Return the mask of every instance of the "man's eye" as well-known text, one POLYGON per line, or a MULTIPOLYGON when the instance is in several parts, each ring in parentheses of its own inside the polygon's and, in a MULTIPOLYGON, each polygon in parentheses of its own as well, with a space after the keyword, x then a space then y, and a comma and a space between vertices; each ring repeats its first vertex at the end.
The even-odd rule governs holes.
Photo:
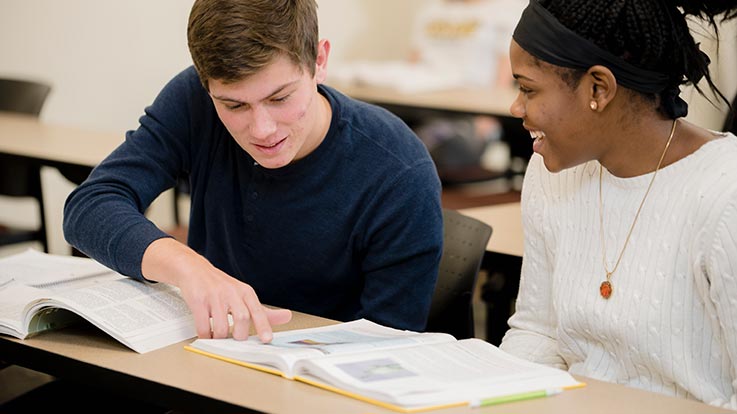
POLYGON ((226 107, 230 110, 236 110, 242 107, 244 105, 240 104, 234 104, 230 105, 226 105, 226 107))
POLYGON ((276 97, 271 100, 274 102, 278 102, 276 103, 285 102, 290 96, 291 95, 287 95, 280 97, 276 98, 276 97))

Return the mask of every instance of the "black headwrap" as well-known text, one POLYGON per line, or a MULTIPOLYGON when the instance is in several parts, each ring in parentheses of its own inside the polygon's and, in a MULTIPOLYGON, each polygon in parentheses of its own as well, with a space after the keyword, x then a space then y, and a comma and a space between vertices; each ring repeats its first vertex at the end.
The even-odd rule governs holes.
POLYGON ((679 97, 680 91, 677 83, 675 86, 666 74, 639 68, 601 48, 591 41, 580 36, 560 23, 555 17, 536 0, 530 0, 529 5, 524 11, 513 33, 514 40, 526 51, 535 57, 544 61, 558 66, 586 70, 595 65, 603 65, 610 69, 616 78, 618 83, 625 87, 644 93, 660 95, 662 105, 668 115, 673 119, 687 115, 688 104, 679 97))

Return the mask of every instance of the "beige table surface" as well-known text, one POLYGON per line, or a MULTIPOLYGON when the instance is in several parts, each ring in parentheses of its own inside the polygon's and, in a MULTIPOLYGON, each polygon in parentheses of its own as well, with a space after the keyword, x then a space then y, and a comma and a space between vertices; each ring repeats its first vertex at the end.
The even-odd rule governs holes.
POLYGON ((32 116, 4 112, 0 112, 0 153, 9 154, 66 164, 94 167, 99 163, 124 140, 124 133, 98 132, 79 128, 45 123, 32 116))
POLYGON ((347 95, 357 99, 375 103, 397 105, 419 108, 503 116, 511 116, 509 109, 516 96, 518 91, 512 88, 500 90, 489 87, 477 88, 467 88, 411 93, 403 93, 388 87, 361 85, 327 80, 326 84, 335 88, 347 95))
MULTIPOLYGON (((68 364, 72 361, 95 367, 95 374, 109 379, 111 373, 120 376, 121 385, 127 379, 143 378, 150 384, 161 384, 177 392, 204 396, 258 412, 314 414, 334 413, 357 414, 384 414, 394 412, 382 408, 301 383, 197 354, 183 349, 190 340, 144 354, 137 354, 93 328, 86 329, 76 328, 45 333, 23 341, 0 335, 0 351, 17 359, 25 353, 38 365, 39 353, 44 364, 68 364)), ((431 411, 439 414, 474 413, 619 414, 714 414, 732 412, 692 401, 670 397, 579 377, 587 386, 552 397, 474 409, 462 407, 431 411)), ((295 312, 294 320, 281 329, 295 329, 330 324, 332 321, 295 312)))
POLYGON ((492 228, 492 234, 487 245, 487 250, 493 252, 517 256, 523 256, 524 245, 521 215, 520 203, 506 203, 487 206, 463 209, 457 210, 463 214, 475 218, 485 223, 489 224, 492 228))

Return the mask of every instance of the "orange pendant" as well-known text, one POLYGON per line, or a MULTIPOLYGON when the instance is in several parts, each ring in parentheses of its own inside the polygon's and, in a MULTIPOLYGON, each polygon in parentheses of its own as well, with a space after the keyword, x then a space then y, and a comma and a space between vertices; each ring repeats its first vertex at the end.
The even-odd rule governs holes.
POLYGON ((608 281, 603 281, 600 286, 600 292, 601 296, 605 299, 609 299, 613 291, 612 284, 608 281))

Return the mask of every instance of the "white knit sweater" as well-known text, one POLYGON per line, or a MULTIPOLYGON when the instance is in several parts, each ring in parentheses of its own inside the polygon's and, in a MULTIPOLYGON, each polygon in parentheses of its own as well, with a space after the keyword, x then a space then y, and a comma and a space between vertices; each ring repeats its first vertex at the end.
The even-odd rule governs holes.
MULTIPOLYGON (((531 159, 523 186, 522 205, 525 246, 519 294, 502 349, 518 356, 568 370, 572 373, 661 393, 698 400, 714 405, 737 409, 737 137, 729 135, 711 141, 689 156, 660 170, 645 203, 621 262, 612 278, 613 293, 609 301, 600 297, 599 286, 606 277, 602 260, 598 197, 599 163, 594 161, 554 174, 547 171, 540 156, 536 154, 531 159)), ((653 173, 626 179, 616 177, 603 170, 604 233, 606 237, 606 258, 610 271, 614 266, 653 173)))

